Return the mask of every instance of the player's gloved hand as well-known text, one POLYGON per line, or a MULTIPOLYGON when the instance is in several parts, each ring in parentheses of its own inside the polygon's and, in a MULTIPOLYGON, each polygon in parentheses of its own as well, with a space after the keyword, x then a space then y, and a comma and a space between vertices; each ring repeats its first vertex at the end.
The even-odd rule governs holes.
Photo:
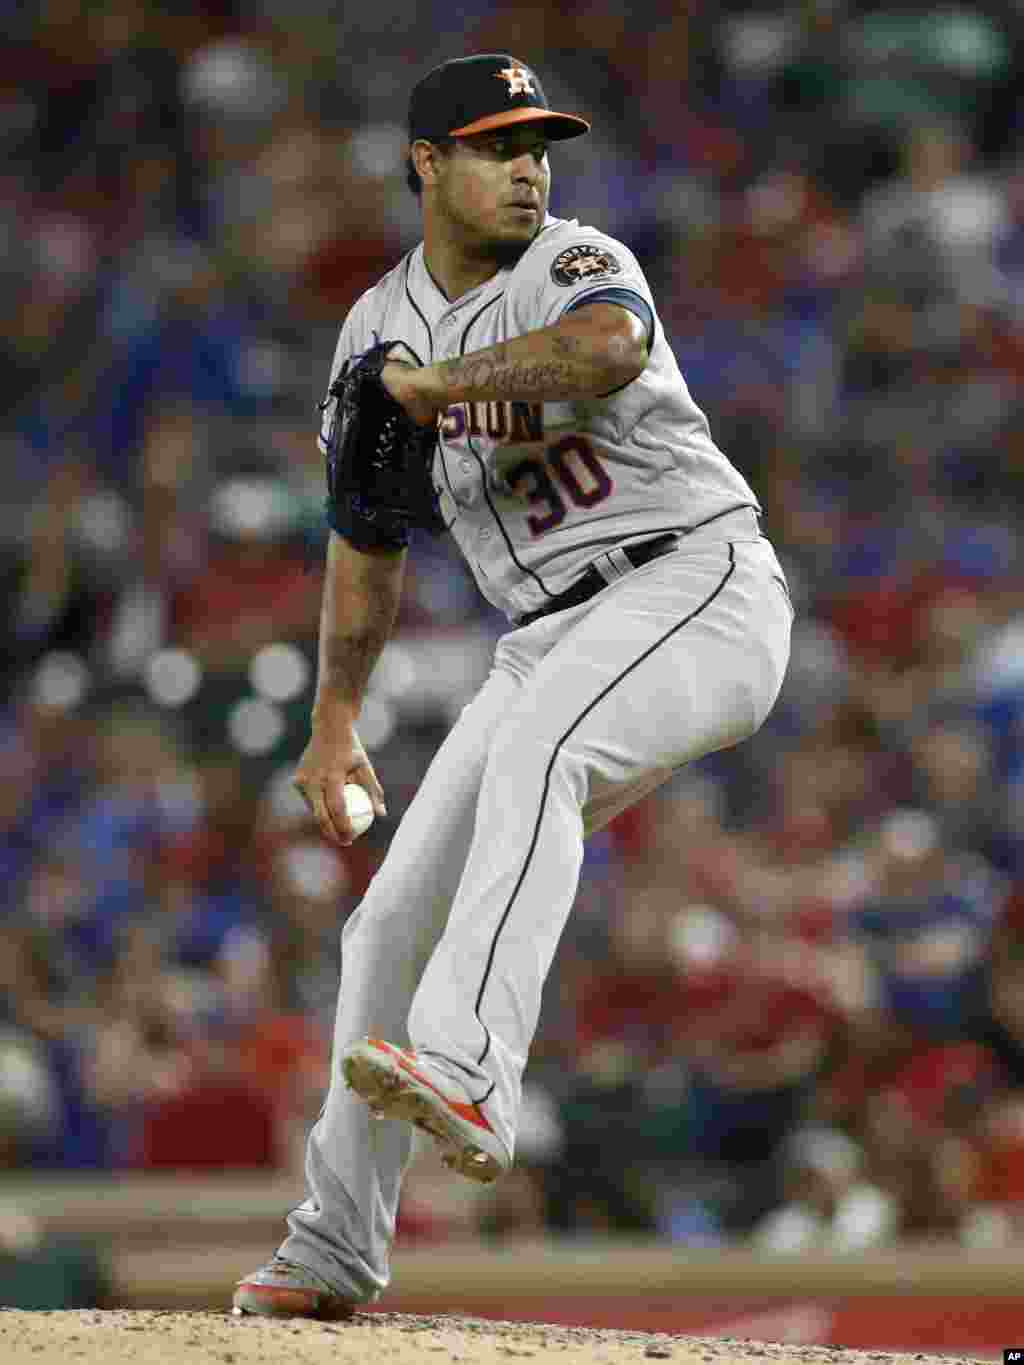
POLYGON ((357 544, 363 541, 400 547, 408 543, 410 529, 420 527, 436 534, 445 529, 431 475, 437 442, 436 406, 425 400, 412 378, 420 367, 389 357, 400 342, 377 339, 371 347, 344 362, 322 407, 330 414, 325 439, 328 520, 333 529, 357 544))
POLYGON ((356 733, 347 708, 319 707, 314 719, 312 734, 295 772, 293 782, 308 804, 324 837, 338 846, 349 846, 356 837, 347 815, 343 794, 346 783, 357 783, 370 796, 376 816, 386 816, 383 791, 364 748, 356 733))

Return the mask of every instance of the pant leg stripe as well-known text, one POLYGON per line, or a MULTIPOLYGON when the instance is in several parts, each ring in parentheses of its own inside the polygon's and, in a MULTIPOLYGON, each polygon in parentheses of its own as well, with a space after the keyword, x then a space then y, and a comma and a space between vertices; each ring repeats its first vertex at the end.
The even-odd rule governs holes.
MULTIPOLYGON (((529 870, 539 838, 554 764, 563 746, 582 722, 611 691, 680 630, 704 612, 722 592, 735 570, 735 552, 731 541, 729 547, 729 564, 721 581, 701 604, 651 645, 603 689, 579 714, 557 741, 546 769, 541 798, 531 840, 524 864, 505 909, 492 937, 487 962, 474 1007, 476 1016, 485 1036, 484 1047, 477 1060, 478 1065, 486 1058, 491 1046, 491 1035, 480 1014, 483 998, 493 966, 498 942, 529 870)), ((486 1096, 476 1102, 481 1104, 486 1096)))

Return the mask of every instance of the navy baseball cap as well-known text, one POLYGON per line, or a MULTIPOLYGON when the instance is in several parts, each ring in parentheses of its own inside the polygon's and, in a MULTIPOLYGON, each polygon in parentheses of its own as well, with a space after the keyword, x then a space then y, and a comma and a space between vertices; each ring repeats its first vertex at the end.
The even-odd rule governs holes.
POLYGON ((545 122, 544 132, 552 141, 573 138, 589 131, 590 124, 580 117, 551 110, 538 78, 528 66, 507 54, 480 54, 450 60, 436 67, 420 80, 412 91, 409 106, 409 141, 421 140, 436 141, 446 137, 458 137, 527 122, 545 122))

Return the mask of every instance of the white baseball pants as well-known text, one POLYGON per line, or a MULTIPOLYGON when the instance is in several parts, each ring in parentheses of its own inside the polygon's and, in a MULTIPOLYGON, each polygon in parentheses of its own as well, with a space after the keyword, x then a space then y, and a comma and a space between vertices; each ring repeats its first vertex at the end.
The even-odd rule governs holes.
POLYGON ((498 643, 490 676, 441 746, 392 840, 386 859, 342 933, 342 968, 330 1087, 324 1109, 308 1140, 306 1170, 311 1198, 288 1217, 290 1232, 279 1253, 310 1268, 356 1301, 371 1300, 386 1286, 402 1175, 411 1153, 412 1129, 406 1123, 371 1120, 367 1106, 346 1088, 336 1061, 348 1044, 370 1033, 448 1059, 509 1149, 513 1151, 522 1075, 539 1015, 542 989, 576 893, 585 837, 686 763, 747 738, 761 726, 776 700, 788 661, 792 611, 776 555, 746 510, 683 539, 678 549, 628 574, 584 604, 507 633, 498 643))

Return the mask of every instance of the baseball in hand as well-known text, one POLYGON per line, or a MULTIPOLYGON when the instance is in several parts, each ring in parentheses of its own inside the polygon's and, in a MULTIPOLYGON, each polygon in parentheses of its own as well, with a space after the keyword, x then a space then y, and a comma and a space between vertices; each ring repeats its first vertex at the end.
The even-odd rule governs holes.
POLYGON ((372 824, 374 817, 374 809, 369 796, 360 785, 353 783, 346 783, 343 790, 345 810, 355 837, 362 835, 372 824))

